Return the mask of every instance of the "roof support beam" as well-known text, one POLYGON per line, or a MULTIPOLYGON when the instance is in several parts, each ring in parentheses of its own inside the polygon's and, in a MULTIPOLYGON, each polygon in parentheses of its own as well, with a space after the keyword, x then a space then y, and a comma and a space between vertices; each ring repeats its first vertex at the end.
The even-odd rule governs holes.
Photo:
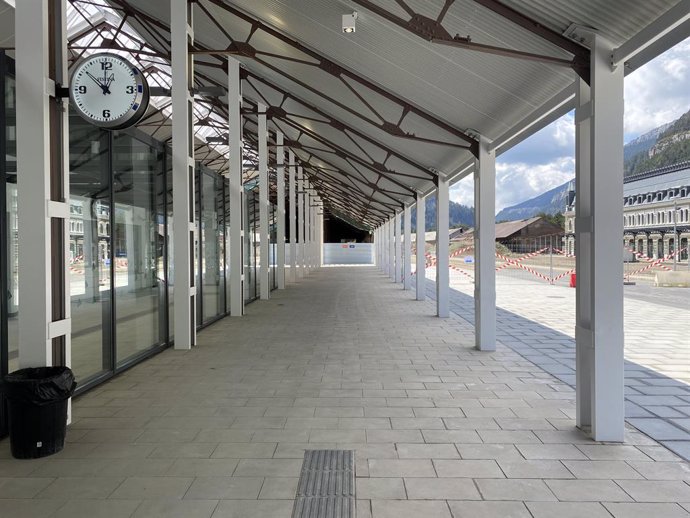
MULTIPOLYGON (((320 115, 329 121, 330 125, 344 133, 350 133, 383 150, 397 158, 422 171, 432 178, 436 175, 426 167, 422 165, 394 150, 380 143, 359 130, 343 122, 310 103, 279 87, 269 82, 251 71, 243 70, 244 74, 246 78, 253 78, 280 93, 284 99, 291 99, 300 104, 309 110, 320 115)), ((268 107, 276 114, 281 113, 278 107, 268 107)))
POLYGON ((565 51, 573 54, 579 64, 585 68, 588 68, 590 52, 588 48, 581 45, 575 41, 545 26, 541 23, 508 6, 497 0, 472 0, 475 2, 503 17, 565 51))
MULTIPOLYGON (((352 0, 353 2, 373 12, 392 23, 430 42, 452 46, 474 51, 572 68, 578 75, 588 82, 589 78, 589 70, 588 66, 589 50, 509 7, 495 0, 473 0, 478 3, 568 52, 574 54, 574 58, 570 60, 561 58, 490 45, 473 42, 470 37, 452 36, 439 21, 427 17, 408 8, 409 19, 402 18, 382 7, 370 0, 352 0)), ((446 3, 441 14, 445 15, 448 5, 446 3)))
MULTIPOLYGON (((404 111, 408 111, 431 123, 468 144, 471 152, 476 156, 478 151, 476 139, 468 135, 462 130, 415 106, 407 100, 385 89, 367 78, 336 63, 326 56, 319 53, 257 19, 235 8, 223 0, 204 0, 221 8, 252 25, 253 32, 260 30, 288 45, 317 61, 315 65, 329 73, 348 78, 356 82, 401 107, 404 111)), ((256 59, 256 54, 249 51, 247 57, 256 59)), ((384 123, 381 127, 388 132, 387 126, 393 123, 384 123)), ((227 49, 213 52, 218 54, 227 53, 227 49)), ((197 0, 198 4, 204 9, 202 1, 197 0)), ((248 43, 241 43, 241 47, 247 47, 248 43)))

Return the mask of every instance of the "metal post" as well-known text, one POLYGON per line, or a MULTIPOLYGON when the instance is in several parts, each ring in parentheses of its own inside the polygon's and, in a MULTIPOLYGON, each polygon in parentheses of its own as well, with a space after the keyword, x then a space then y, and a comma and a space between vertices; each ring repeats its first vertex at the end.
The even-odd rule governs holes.
POLYGON ((495 152, 489 149, 490 142, 485 137, 479 137, 479 157, 476 162, 474 178, 475 196, 475 230, 474 234, 475 242, 475 288, 474 292, 475 306, 475 346, 478 350, 487 351, 492 351, 496 349, 496 298, 495 275, 495 152))
POLYGON ((260 298, 265 300, 269 298, 270 290, 269 276, 270 268, 270 260, 269 256, 270 248, 268 227, 269 209, 268 176, 268 137, 266 113, 266 106, 258 102, 258 127, 257 134, 259 158, 258 176, 259 188, 259 241, 260 263, 259 272, 260 298))
POLYGON ((305 178, 303 186, 305 191, 304 198, 304 241, 303 264, 305 275, 309 275, 311 267, 310 253, 311 249, 311 229, 310 227, 311 197, 309 189, 309 183, 305 178))
POLYGON ((411 290, 411 283, 412 279, 411 266, 411 208, 408 204, 404 211, 404 244, 403 263, 404 267, 403 276, 404 290, 411 290))
POLYGON ((228 98, 229 102, 228 119, 229 129, 228 138, 229 154, 228 177, 230 228, 229 250, 230 260, 229 270, 230 277, 228 299, 230 303, 230 316, 238 317, 243 315, 244 309, 243 278, 244 265, 243 252, 243 213, 242 209, 243 197, 242 172, 243 150, 241 122, 241 111, 242 101, 241 90, 240 63, 232 57, 228 57, 228 98))
POLYGON ((193 60, 188 51, 189 41, 193 39, 192 16, 191 5, 185 0, 171 0, 172 105, 172 109, 175 114, 172 121, 173 200, 174 238, 173 260, 174 264, 174 313, 175 349, 190 349, 196 343, 196 296, 195 277, 193 273, 195 232, 194 217, 195 213, 194 178, 195 172, 193 118, 193 96, 190 90, 193 80, 193 60))
POLYGON ((304 198, 305 200, 304 190, 303 171, 300 165, 297 172, 297 188, 298 206, 297 210, 298 249, 297 253, 298 257, 297 264, 297 278, 304 278, 304 244, 305 240, 304 231, 304 198))
MULTIPOLYGON (((71 330, 69 278, 66 267, 69 257, 69 184, 68 113, 66 104, 55 101, 53 88, 56 83, 67 85, 66 0, 51 1, 17 2, 15 13, 16 100, 17 104, 17 159, 22 171, 18 176, 20 237, 18 261, 20 310, 19 315, 19 366, 23 368, 71 364, 71 330)), ((2 213, 2 225, 6 222, 2 213)))
POLYGON ((296 174, 295 157, 294 153, 291 149, 289 152, 289 202, 290 244, 290 282, 296 282, 297 278, 297 218, 296 195, 296 174))
POLYGON ((436 244, 436 275, 437 307, 437 316, 443 318, 449 317, 449 181, 444 175, 439 174, 437 178, 437 221, 436 244))
POLYGON ((276 138, 277 145, 276 149, 277 171, 277 199, 276 222, 276 233, 277 265, 276 272, 278 289, 284 289, 286 281, 285 268, 285 251, 286 247, 285 236, 285 180, 284 157, 284 137, 281 131, 277 131, 276 138))
POLYGON ((593 438, 598 441, 622 442, 624 438, 623 267, 619 248, 610 243, 619 243, 623 230, 623 66, 612 69, 610 57, 614 46, 596 34, 590 34, 592 89, 579 80, 578 95, 576 146, 577 218, 576 227, 577 272, 576 315, 576 404, 577 426, 591 430, 593 438))
POLYGON ((320 207, 316 210, 317 232, 317 265, 320 269, 323 265, 323 241, 324 243, 323 234, 323 204, 320 198, 320 207))
POLYGON ((394 282, 399 283, 403 280, 401 279, 402 271, 402 249, 401 226, 401 222, 402 216, 401 212, 397 212, 395 216, 394 221, 395 227, 394 231, 395 237, 395 263, 394 282))
POLYGON ((550 271, 550 275, 549 273, 550 280, 550 284, 554 285, 553 280, 554 276, 553 267, 553 252, 552 237, 554 237, 550 235, 549 238, 549 251, 550 271))
POLYGON ((384 274, 388 274, 388 244, 387 240, 388 232, 387 222, 384 221, 381 227, 381 270, 384 274))
POLYGON ((678 241, 677 224, 677 201, 674 197, 674 207, 673 216, 674 232, 673 230, 674 238, 674 257, 673 270, 676 271, 677 267, 677 263, 679 252, 680 254, 680 249, 678 241))
POLYGON ((416 199, 416 300, 421 301, 425 300, 426 290, 426 278, 425 233, 425 198, 421 192, 417 192, 416 199))
POLYGON ((388 274, 391 279, 395 280, 395 275, 396 265, 395 261, 396 257, 395 246, 395 227, 396 215, 394 215, 389 219, 388 226, 388 274))
POLYGON ((318 254, 317 216, 317 211, 318 197, 314 195, 314 200, 315 204, 311 210, 311 231, 312 235, 311 256, 312 268, 315 269, 319 266, 317 258, 318 254))

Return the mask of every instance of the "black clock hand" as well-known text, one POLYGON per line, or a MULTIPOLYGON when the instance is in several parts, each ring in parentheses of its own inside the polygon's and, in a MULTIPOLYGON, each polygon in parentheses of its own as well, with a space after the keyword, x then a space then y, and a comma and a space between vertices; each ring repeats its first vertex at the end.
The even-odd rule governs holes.
POLYGON ((101 89, 105 96, 106 92, 107 87, 101 83, 99 79, 97 79, 94 75, 87 71, 86 73, 101 89))
POLYGON ((103 86, 103 93, 106 94, 111 94, 110 90, 109 89, 110 81, 108 81, 107 74, 107 69, 104 69, 103 86))

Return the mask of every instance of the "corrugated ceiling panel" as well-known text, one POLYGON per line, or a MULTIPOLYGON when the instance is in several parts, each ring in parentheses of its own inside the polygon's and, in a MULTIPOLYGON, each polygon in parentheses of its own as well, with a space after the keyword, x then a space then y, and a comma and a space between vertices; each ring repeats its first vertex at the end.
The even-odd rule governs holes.
POLYGON ((618 0, 503 0, 506 4, 539 20, 543 20, 545 24, 560 32, 565 31, 571 23, 592 27, 596 29, 615 44, 620 45, 676 4, 678 0, 648 0, 642 1, 618 0))

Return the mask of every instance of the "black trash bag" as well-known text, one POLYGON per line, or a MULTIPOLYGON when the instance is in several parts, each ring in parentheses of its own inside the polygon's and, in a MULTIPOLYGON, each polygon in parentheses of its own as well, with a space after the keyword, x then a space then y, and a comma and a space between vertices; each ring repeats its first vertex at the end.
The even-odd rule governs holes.
POLYGON ((51 455, 63 449, 65 443, 68 399, 74 392, 76 385, 72 371, 66 367, 42 367, 40 368, 26 368, 7 375, 2 383, 2 388, 7 398, 8 405, 10 442, 12 455, 19 459, 32 459, 51 455))
POLYGON ((71 397, 77 385, 72 370, 67 367, 39 367, 37 368, 25 368, 6 375, 2 383, 2 388, 7 398, 13 401, 27 403, 37 406, 42 406, 67 399, 71 397))

